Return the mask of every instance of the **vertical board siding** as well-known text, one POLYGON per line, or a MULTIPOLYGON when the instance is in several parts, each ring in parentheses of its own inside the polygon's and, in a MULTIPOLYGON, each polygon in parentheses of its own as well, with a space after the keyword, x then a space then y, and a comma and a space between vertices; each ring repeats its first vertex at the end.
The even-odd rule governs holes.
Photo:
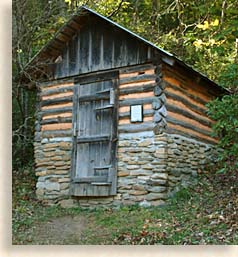
POLYGON ((73 71, 71 72, 73 73, 78 72, 74 69, 76 69, 77 55, 77 49, 78 45, 77 36, 74 36, 70 42, 69 40, 69 70, 73 71))
POLYGON ((163 67, 163 78, 166 86, 165 91, 167 99, 166 107, 168 111, 167 123, 168 121, 168 132, 181 134, 211 143, 217 142, 217 140, 211 137, 211 127, 214 121, 210 119, 207 115, 207 109, 206 104, 214 98, 214 97, 206 88, 202 86, 197 82, 193 80, 188 76, 181 73, 177 74, 176 70, 164 64, 163 67))
POLYGON ((122 67, 139 64, 151 61, 152 55, 152 51, 151 47, 146 45, 130 36, 128 36, 126 32, 119 30, 112 26, 107 26, 101 21, 95 21, 92 19, 84 26, 77 33, 68 43, 65 47, 62 53, 62 62, 55 64, 55 78, 60 78, 77 75, 90 72, 122 67), (95 26, 95 22, 97 22, 97 26, 95 26))

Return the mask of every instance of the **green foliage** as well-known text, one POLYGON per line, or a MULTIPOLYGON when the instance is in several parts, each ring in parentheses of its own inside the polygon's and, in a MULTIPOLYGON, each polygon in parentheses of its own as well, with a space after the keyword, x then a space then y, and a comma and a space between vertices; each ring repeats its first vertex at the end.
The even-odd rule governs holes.
POLYGON ((224 150, 219 152, 219 159, 221 167, 220 172, 226 172, 230 171, 237 172, 238 170, 238 64, 234 63, 226 66, 223 72, 220 76, 219 80, 221 85, 225 88, 229 89, 230 94, 226 95, 219 99, 216 99, 207 105, 209 109, 208 113, 212 119, 217 122, 213 125, 213 135, 219 138, 218 146, 224 150))
POLYGON ((172 201, 178 202, 181 201, 187 201, 192 197, 191 192, 188 188, 183 188, 181 189, 177 192, 176 193, 172 199, 172 201))
POLYGON ((225 88, 229 89, 232 93, 237 93, 238 91, 238 64, 236 63, 232 63, 228 65, 227 66, 223 72, 220 76, 219 79, 220 85, 224 87, 225 88))
POLYGON ((213 134, 219 138, 218 147, 224 148, 224 151, 221 151, 219 155, 219 160, 222 164, 222 171, 238 171, 238 93, 233 95, 226 95, 221 98, 223 99, 217 99, 212 102, 208 105, 209 109, 209 113, 210 117, 216 121, 213 127, 213 134))

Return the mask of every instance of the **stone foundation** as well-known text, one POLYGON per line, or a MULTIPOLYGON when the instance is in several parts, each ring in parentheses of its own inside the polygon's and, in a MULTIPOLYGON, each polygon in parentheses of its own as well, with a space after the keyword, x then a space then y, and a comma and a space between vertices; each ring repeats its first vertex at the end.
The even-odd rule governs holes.
POLYGON ((193 139, 190 139, 183 136, 177 135, 167 135, 167 163, 168 185, 168 195, 171 196, 179 190, 181 186, 187 186, 187 184, 194 181, 193 178, 197 176, 198 172, 206 169, 207 165, 214 162, 215 153, 214 150, 214 146, 204 143, 199 142, 193 139))
POLYGON ((38 199, 42 200, 47 203, 55 203, 61 199, 68 195, 69 191, 70 177, 71 153, 72 145, 71 138, 65 139, 64 137, 64 141, 58 142, 55 138, 49 139, 45 138, 40 142, 35 143, 34 146, 35 152, 36 176, 38 176, 38 181, 36 185, 36 194, 38 199))
POLYGON ((119 135, 118 150, 118 196, 119 198, 118 202, 128 205, 138 203, 147 202, 151 205, 159 205, 164 203, 168 196, 167 194, 168 190, 168 175, 166 172, 166 136, 162 135, 156 135, 152 132, 142 132, 144 133, 124 134, 119 135))
POLYGON ((64 138, 64 142, 58 142, 54 139, 43 139, 41 142, 35 143, 36 173, 38 177, 36 194, 38 198, 49 204, 59 204, 63 207, 71 207, 76 206, 87 207, 110 207, 114 206, 138 204, 142 206, 156 206, 164 204, 168 198, 178 191, 181 186, 186 186, 199 171, 205 168, 208 163, 212 161, 212 153, 213 149, 212 145, 205 144, 179 135, 174 135, 166 134, 156 135, 152 132, 140 132, 142 133, 120 134, 118 142, 118 168, 117 195, 112 197, 77 198, 69 196, 70 175, 71 153, 72 143, 70 138, 64 138))
POLYGON ((146 133, 137 133, 139 134, 120 136, 118 152, 118 192, 120 196, 120 200, 122 204, 139 204, 148 206, 152 205, 154 206, 163 204, 166 200, 179 190, 180 186, 185 186, 192 181, 199 171, 205 168, 207 164, 211 162, 213 157, 213 146, 208 144, 203 143, 178 135, 171 135, 167 134, 157 135, 146 133))

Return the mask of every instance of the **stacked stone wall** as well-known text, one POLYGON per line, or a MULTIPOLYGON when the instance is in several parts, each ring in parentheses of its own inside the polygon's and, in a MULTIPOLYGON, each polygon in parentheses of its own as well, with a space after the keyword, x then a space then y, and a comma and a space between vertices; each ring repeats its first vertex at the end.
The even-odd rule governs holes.
POLYGON ((121 134, 118 147, 118 192, 117 199, 114 203, 129 205, 134 204, 153 206, 164 204, 167 199, 172 196, 182 187, 194 182, 198 172, 206 169, 207 165, 214 161, 215 155, 214 146, 204 143, 179 135, 173 135, 164 133, 160 135, 156 135, 149 133, 121 134))
POLYGON ((160 205, 164 203, 167 198, 168 186, 168 175, 166 171, 166 135, 156 135, 152 132, 140 132, 142 133, 126 134, 121 134, 119 138, 118 151, 118 198, 117 202, 123 204, 128 205, 137 203, 138 204, 146 203, 148 205, 160 205))
POLYGON ((200 142, 196 140, 192 139, 179 135, 173 135, 171 134, 167 136, 167 170, 168 178, 169 196, 173 196, 173 194, 179 190, 181 186, 185 186, 189 183, 194 182, 194 178, 196 177, 199 172, 203 172, 207 168, 209 164, 214 163, 216 155, 214 145, 209 144, 200 142))
POLYGON ((69 192, 70 176, 71 153, 72 145, 70 137, 68 140, 60 138, 63 141, 58 142, 53 139, 49 139, 45 138, 40 142, 35 143, 34 147, 35 149, 35 154, 36 176, 38 176, 38 180, 36 186, 37 189, 36 192, 38 199, 43 200, 48 203, 55 203, 67 196, 69 192))
POLYGON ((71 157, 72 143, 70 138, 62 140, 58 142, 54 139, 46 138, 39 142, 35 143, 36 173, 38 177, 36 194, 39 199, 50 204, 58 203, 65 207, 79 206, 84 207, 114 206, 138 204, 144 206, 155 206, 164 204, 168 198, 174 195, 181 187, 193 181, 199 171, 205 169, 208 164, 214 162, 214 146, 178 135, 164 134, 156 135, 152 132, 141 132, 139 133, 125 133, 119 135, 118 148, 118 174, 117 195, 112 197, 75 198, 71 198, 69 194, 71 157))

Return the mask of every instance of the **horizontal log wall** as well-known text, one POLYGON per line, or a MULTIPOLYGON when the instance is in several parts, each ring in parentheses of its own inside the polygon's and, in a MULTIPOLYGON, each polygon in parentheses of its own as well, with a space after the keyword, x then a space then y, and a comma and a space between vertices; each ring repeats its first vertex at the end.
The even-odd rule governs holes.
POLYGON ((171 67, 163 63, 163 79, 165 83, 165 92, 167 99, 166 103, 166 107, 168 111, 168 118, 167 116, 168 127, 167 129, 168 133, 178 134, 191 137, 205 142, 211 143, 215 143, 218 141, 211 137, 211 127, 214 122, 207 116, 207 109, 206 104, 214 98, 214 95, 205 87, 201 85, 195 81, 187 75, 177 71, 175 67, 171 67))
MULTIPOLYGON (((156 97, 154 91, 157 85, 156 80, 157 76, 155 72, 155 66, 151 64, 145 64, 147 65, 133 66, 120 69, 119 82, 119 119, 118 123, 119 127, 119 132, 135 132, 151 130, 155 127, 156 123, 154 120, 155 108, 156 102, 158 102, 158 97, 156 97), (143 104, 143 123, 134 123, 131 127, 130 116, 130 106, 136 104, 143 104)), ((40 100, 41 106, 38 115, 38 119, 39 123, 41 135, 45 137, 51 137, 61 135, 63 136, 69 134, 72 128, 72 111, 73 105, 72 101, 73 97, 73 80, 69 81, 65 80, 58 80, 58 81, 43 83, 39 86, 40 90, 40 100)))
MULTIPOLYGON (((52 142, 55 138, 62 138, 62 142, 66 136, 66 138, 70 138, 72 133, 72 110, 73 84, 74 86, 73 80, 68 79, 66 80, 62 80, 47 82, 40 83, 38 86, 38 102, 39 102, 36 122, 35 137, 35 141, 38 142, 46 140, 50 138, 52 142)), ((61 140, 57 139, 55 140, 61 140)))
MULTIPOLYGON (((65 131, 71 132, 72 126, 72 108, 73 86, 74 84, 72 80, 70 81, 56 81, 49 83, 43 83, 39 85, 40 94, 39 92, 40 100, 40 109, 38 115, 38 120, 40 123, 40 132, 46 132, 51 131, 51 137, 53 136, 55 130, 57 136, 57 132, 64 130, 65 131)), ((48 137, 46 133, 44 133, 44 137, 48 137)))
POLYGON ((119 132, 135 132, 148 130, 152 130, 153 124, 153 114, 152 103, 154 96, 153 92, 155 81, 155 67, 152 65, 147 65, 135 71, 134 69, 121 70, 119 77, 119 119, 118 123, 119 127, 119 132), (130 119, 130 106, 136 104, 142 104, 144 113, 143 122, 135 124, 135 123, 131 124, 130 119))
MULTIPOLYGON (((146 65, 133 66, 126 68, 120 68, 119 87, 119 119, 118 123, 119 127, 119 132, 135 132, 153 130, 156 124, 154 115, 157 109, 156 104, 158 102, 158 98, 155 94, 155 89, 158 84, 156 81, 157 76, 155 70, 155 66, 151 64, 144 64, 146 65), (135 104, 143 104, 143 123, 134 123, 131 127, 130 116, 130 105, 135 104)), ((37 114, 36 133, 36 141, 39 141, 45 138, 60 137, 67 137, 71 135, 72 129, 73 88, 74 84, 73 79, 63 79, 49 82, 46 82, 39 84, 39 97, 40 107, 37 114)))
POLYGON ((124 133, 129 133, 147 131, 152 131, 158 126, 164 127, 166 124, 165 118, 166 112, 164 105, 166 99, 163 93, 163 90, 160 86, 161 81, 160 77, 161 75, 159 67, 158 68, 152 64, 130 67, 120 70, 119 81, 119 123, 118 121, 119 128, 119 132, 124 133), (130 105, 143 105, 143 122, 131 123, 130 118, 130 105))

